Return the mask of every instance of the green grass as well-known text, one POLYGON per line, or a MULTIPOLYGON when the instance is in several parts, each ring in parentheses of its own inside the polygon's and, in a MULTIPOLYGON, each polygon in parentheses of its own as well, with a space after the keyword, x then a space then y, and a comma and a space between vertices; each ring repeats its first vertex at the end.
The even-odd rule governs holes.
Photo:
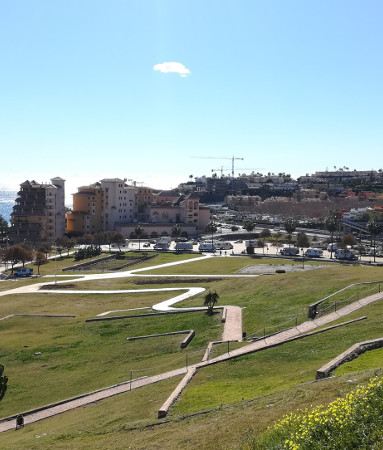
MULTIPOLYGON (((178 266, 169 267, 157 269, 152 269, 146 273, 150 274, 209 274, 214 275, 238 273, 240 269, 250 266, 259 265, 288 265, 301 266, 302 263, 285 259, 263 258, 239 257, 228 257, 224 258, 220 257, 211 257, 211 258, 193 263, 192 262, 178 266)), ((308 264, 317 265, 320 263, 315 262, 311 262, 308 264)))
POLYGON ((72 411, 28 426, 16 433, 10 431, 1 435, 2 446, 8 450, 70 450, 104 450, 125 449, 145 450, 174 449, 238 450, 246 443, 251 433, 261 433, 276 420, 291 410, 303 408, 309 404, 316 405, 329 402, 353 389, 357 383, 365 381, 372 374, 368 372, 355 376, 351 383, 348 378, 337 378, 315 383, 302 384, 285 391, 222 407, 203 414, 190 417, 183 417, 172 414, 169 421, 160 424, 156 419, 157 410, 179 380, 175 378, 108 399, 90 406, 72 411))
MULTIPOLYGON (((336 376, 340 376, 348 374, 352 372, 357 372, 366 370, 372 368, 381 368, 383 359, 383 349, 377 349, 368 351, 352 361, 345 363, 338 367, 334 373, 336 376)), ((380 337, 383 337, 383 331, 382 333, 380 337)))
POLYGON ((170 294, 110 295, 69 295, 65 294, 37 294, 4 296, 0 305, 1 316, 14 313, 48 313, 75 314, 76 318, 61 318, 16 317, 0 322, 1 345, 0 350, 0 361, 5 367, 6 374, 9 378, 8 390, 4 398, 0 403, 0 416, 7 415, 119 382, 127 379, 131 369, 138 376, 149 375, 184 366, 187 351, 190 363, 200 361, 208 341, 219 338, 222 332, 222 326, 218 316, 210 317, 201 312, 187 314, 87 323, 83 319, 108 310, 147 306, 171 296, 170 294), (130 342, 126 342, 126 337, 180 330, 195 329, 196 336, 187 349, 181 351, 179 347, 182 336, 173 336, 130 342))
MULTIPOLYGON (((356 282, 378 280, 382 275, 381 268, 377 267, 332 265, 327 268, 315 271, 288 273, 269 276, 250 278, 232 278, 214 282, 180 283, 171 284, 171 278, 169 284, 153 285, 136 285, 133 278, 108 279, 91 282, 85 282, 74 283, 78 289, 137 289, 152 288, 200 286, 207 289, 216 290, 220 296, 218 305, 238 305, 244 308, 243 313, 244 329, 249 335, 254 333, 263 334, 264 328, 267 333, 272 333, 283 327, 294 326, 297 319, 298 323, 307 320, 307 309, 308 305, 348 285, 356 282)), ((368 296, 376 287, 355 287, 335 297, 338 302, 349 299, 353 295, 364 293, 368 296)), ((181 306, 201 306, 203 302, 203 294, 178 304, 181 306)), ((227 270, 227 262, 230 258, 216 258, 209 261, 223 264, 223 270, 227 270)), ((190 267, 194 263, 184 264, 184 268, 190 267)), ((148 279, 152 279, 149 274, 148 279)))
MULTIPOLYGON (((245 441, 247 431, 252 430, 258 433, 290 409, 328 401, 351 388, 347 380, 365 379, 367 375, 347 372, 345 376, 314 384, 315 373, 318 368, 357 341, 382 337, 383 302, 368 306, 341 320, 368 314, 368 320, 319 335, 200 370, 172 410, 169 423, 154 428, 145 426, 156 422, 156 411, 175 385, 177 380, 170 380, 29 426, 17 433, 4 433, 1 444, 7 449, 170 448, 237 448, 245 441), (215 409, 207 415, 184 419, 180 417, 207 409, 215 409)), ((129 379, 131 369, 135 376, 149 375, 184 366, 187 356, 179 348, 182 335, 128 342, 125 337, 194 328, 197 334, 187 350, 189 364, 201 359, 208 341, 220 339, 223 330, 219 314, 210 317, 203 313, 196 313, 85 324, 84 319, 108 310, 144 307, 172 297, 175 293, 115 294, 64 294, 42 293, 9 295, 1 298, 0 316, 15 313, 61 313, 76 314, 76 319, 14 318, 0 322, 0 360, 9 379, 8 390, 0 405, 0 417, 129 379)), ((298 315, 305 321, 307 305, 351 283, 380 279, 381 268, 333 265, 322 270, 282 274, 264 277, 222 280, 209 283, 162 284, 157 287, 197 285, 216 290, 220 294, 219 305, 230 304, 243 306, 244 329, 249 332, 265 327, 269 329, 298 315)), ((74 282, 79 288, 98 289, 142 289, 146 285, 134 285, 129 277, 89 282, 74 282)), ((243 258, 212 258, 206 261, 214 263, 213 270, 223 274, 238 269, 232 262, 243 258)), ((178 259, 185 259, 185 255, 162 254, 143 264, 147 266, 178 259)), ((184 302, 179 306, 202 305, 202 295, 184 302)), ((202 262, 178 266, 200 273, 202 262)), ((354 370, 379 367, 375 358, 354 370)), ((225 346, 215 346, 213 356, 226 352, 225 346)))
POLYGON ((0 303, 0 317, 5 315, 18 313, 73 314, 82 319, 89 318, 106 311, 117 309, 125 309, 152 306, 154 303, 170 298, 175 294, 166 292, 162 293, 119 294, 66 294, 64 290, 62 294, 51 293, 15 294, 11 296, 3 297, 0 303))

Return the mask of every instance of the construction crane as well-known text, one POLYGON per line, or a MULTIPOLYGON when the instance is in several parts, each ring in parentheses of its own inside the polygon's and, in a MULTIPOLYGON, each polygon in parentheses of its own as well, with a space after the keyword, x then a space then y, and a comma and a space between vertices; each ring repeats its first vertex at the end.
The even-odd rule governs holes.
POLYGON ((245 159, 242 157, 235 157, 234 155, 231 157, 213 157, 209 156, 203 157, 204 156, 198 157, 194 157, 200 159, 205 159, 224 160, 231 160, 232 164, 231 165, 231 172, 232 178, 234 178, 235 170, 235 161, 239 160, 243 161, 245 159))
POLYGON ((217 171, 221 172, 221 179, 223 176, 223 172, 226 171, 230 171, 230 169, 224 168, 222 165, 220 168, 216 169, 211 169, 212 174, 214 172, 219 172, 217 171))

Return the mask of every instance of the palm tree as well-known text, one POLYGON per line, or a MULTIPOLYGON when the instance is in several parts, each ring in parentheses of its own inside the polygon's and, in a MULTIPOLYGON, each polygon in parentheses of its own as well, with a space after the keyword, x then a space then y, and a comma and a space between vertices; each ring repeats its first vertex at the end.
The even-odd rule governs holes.
POLYGON ((289 245, 291 244, 292 234, 296 229, 297 225, 297 222, 292 218, 288 218, 284 223, 284 227, 286 231, 288 234, 289 245))
POLYGON ((211 233, 212 239, 211 237, 212 248, 214 244, 214 234, 217 230, 218 228, 215 222, 214 221, 210 221, 206 228, 206 231, 210 233, 211 233))
MULTIPOLYGON (((326 229, 330 232, 331 240, 331 244, 333 243, 334 232, 338 229, 338 219, 335 213, 333 212, 329 214, 325 220, 325 225, 326 229)), ((333 248, 332 244, 331 246, 330 251, 330 258, 332 259, 333 248)))
POLYGON ((376 237, 381 231, 381 226, 376 220, 375 216, 371 216, 367 224, 367 228, 370 235, 373 243, 373 250, 374 262, 376 262, 376 237))
POLYGON ((214 307, 215 306, 217 302, 218 304, 219 295, 216 291, 212 292, 209 289, 209 292, 205 295, 204 300, 204 306, 208 307, 207 308, 207 314, 212 316, 214 307))

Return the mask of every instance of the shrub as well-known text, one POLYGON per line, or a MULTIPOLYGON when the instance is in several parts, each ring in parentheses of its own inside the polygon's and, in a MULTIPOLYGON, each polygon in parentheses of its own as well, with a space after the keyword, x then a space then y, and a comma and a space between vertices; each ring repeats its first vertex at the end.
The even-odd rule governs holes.
POLYGON ((290 413, 277 423, 259 440, 250 444, 250 448, 254 449, 287 450, 317 450, 326 449, 331 450, 365 448, 382 448, 376 445, 383 443, 383 435, 381 431, 383 427, 383 377, 375 377, 365 386, 360 386, 351 392, 343 398, 339 398, 325 407, 320 406, 313 409, 295 413, 290 413))

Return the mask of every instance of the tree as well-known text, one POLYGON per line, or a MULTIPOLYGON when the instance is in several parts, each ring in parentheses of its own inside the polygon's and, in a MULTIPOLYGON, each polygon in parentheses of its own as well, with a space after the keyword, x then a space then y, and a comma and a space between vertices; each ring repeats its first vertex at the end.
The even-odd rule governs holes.
POLYGON ((217 226, 215 222, 214 221, 210 221, 207 226, 206 229, 207 232, 210 233, 211 233, 211 239, 212 247, 214 244, 214 234, 217 230, 217 226))
POLYGON ((24 267, 26 262, 31 261, 33 258, 33 250, 29 247, 22 245, 20 245, 20 246, 22 250, 20 253, 20 262, 22 263, 22 267, 24 267))
MULTIPOLYGON (((334 232, 338 229, 338 220, 337 215, 333 212, 326 217, 325 221, 325 225, 326 229, 330 232, 331 239, 331 243, 333 243, 334 236, 334 232)), ((330 254, 330 258, 332 258, 333 248, 331 244, 330 254)))
POLYGON ((35 255, 34 262, 37 266, 38 270, 38 275, 40 275, 40 267, 41 265, 46 263, 47 261, 47 260, 44 253, 39 251, 37 251, 35 255))
POLYGON ((11 273, 13 274, 15 264, 22 262, 24 267, 25 262, 29 259, 31 259, 31 253, 21 245, 14 245, 9 247, 5 250, 3 258, 4 258, 4 261, 9 262, 11 265, 11 273))
POLYGON ((310 242, 308 237, 306 233, 302 232, 299 232, 297 235, 297 246, 302 248, 304 247, 308 247, 310 246, 310 242))
POLYGON ((345 247, 349 246, 353 246, 356 245, 356 240, 353 234, 349 233, 350 234, 345 234, 342 239, 342 245, 345 247))
POLYGON ((244 229, 249 232, 253 231, 255 227, 255 223, 251 221, 246 221, 243 226, 244 229))
POLYGON ((121 245, 125 243, 125 239, 123 235, 121 233, 115 232, 112 236, 112 243, 117 245, 119 250, 120 252, 121 250, 121 245))
POLYGON ((140 224, 135 227, 135 234, 137 237, 139 245, 139 252, 140 250, 141 239, 144 233, 144 229, 143 228, 140 224))
POLYGON ((75 246, 76 242, 76 238, 71 238, 64 236, 63 241, 63 246, 67 251, 67 256, 69 256, 69 253, 71 249, 75 246))
POLYGON ((113 242, 113 238, 114 232, 110 231, 106 231, 108 232, 105 232, 105 241, 106 243, 109 247, 109 252, 111 252, 111 246, 113 242))
POLYGON ((270 229, 266 228, 262 230, 260 234, 260 237, 264 238, 271 237, 271 233, 270 229))
POLYGON ((56 247, 56 251, 59 255, 61 259, 63 248, 62 244, 63 238, 58 238, 59 239, 56 239, 55 243, 56 247))
POLYGON ((208 307, 207 308, 207 314, 212 316, 214 307, 218 302, 219 296, 217 292, 216 291, 212 292, 209 289, 209 291, 204 297, 204 306, 208 307))
POLYGON ((0 242, 5 240, 4 239, 7 237, 9 229, 7 221, 0 215, 0 242))
POLYGON ((290 245, 291 244, 292 234, 296 229, 297 225, 297 222, 292 218, 287 218, 284 223, 284 227, 288 235, 288 239, 290 245))
POLYGON ((379 235, 381 231, 381 226, 377 221, 375 216, 371 216, 367 224, 367 228, 372 240, 373 250, 374 262, 376 262, 376 239, 377 235, 379 235))
POLYGON ((182 232, 182 228, 180 224, 176 224, 172 229, 171 234, 172 237, 176 237, 176 238, 181 236, 182 232))
POLYGON ((264 239, 258 239, 257 242, 257 247, 262 248, 262 251, 264 255, 265 242, 264 239))
POLYGON ((106 236, 104 232, 97 232, 94 236, 94 243, 100 250, 101 248, 101 244, 102 246, 105 242, 106 244, 106 236))

